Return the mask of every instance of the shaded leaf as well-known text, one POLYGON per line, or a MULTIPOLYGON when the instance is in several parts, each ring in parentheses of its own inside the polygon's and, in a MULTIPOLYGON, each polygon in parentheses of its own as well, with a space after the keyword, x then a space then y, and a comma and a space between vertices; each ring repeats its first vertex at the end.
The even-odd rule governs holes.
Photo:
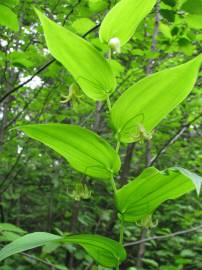
POLYGON ((21 237, 7 245, 0 250, 0 261, 1 261, 12 255, 28 250, 41 246, 49 242, 50 241, 60 240, 62 237, 55 235, 43 232, 37 232, 35 233, 28 234, 26 235, 21 237))
POLYGON ((42 232, 37 232, 35 233, 28 234, 24 236, 5 246, 0 252, 0 261, 1 261, 12 255, 34 248, 45 245, 48 243, 54 243, 59 242, 64 244, 66 243, 77 244, 83 247, 87 252, 91 256, 100 264, 107 267, 114 267, 122 262, 126 257, 126 253, 122 245, 115 241, 105 237, 97 235, 83 235, 85 234, 77 235, 72 235, 64 237, 42 232))
POLYGON ((191 14, 201 15, 202 13, 202 0, 188 0, 182 5, 181 9, 182 9, 187 12, 191 14))
POLYGON ((24 232, 27 232, 22 229, 12 224, 8 223, 0 223, 0 231, 6 231, 15 232, 21 234, 26 233, 24 232))
POLYGON ((73 244, 78 244, 84 248, 98 263, 106 267, 116 267, 116 265, 121 263, 121 262, 125 260, 126 256, 126 253, 124 249, 121 244, 115 241, 105 237, 97 235, 87 235, 81 234, 83 235, 77 235, 67 236, 67 238, 65 238, 64 242, 75 243, 73 244))
POLYGON ((14 6, 19 5, 19 0, 0 0, 1 4, 5 5, 9 7, 13 7, 14 6))
POLYGON ((58 153, 65 157, 72 167, 81 172, 90 176, 102 179, 109 179, 113 173, 117 173, 120 168, 120 161, 119 157, 113 148, 103 139, 93 132, 84 128, 72 125, 58 124, 43 124, 39 125, 32 125, 22 126, 18 128, 26 133, 30 137, 39 141, 45 144, 54 150, 58 153))
POLYGON ((33 64, 30 60, 28 55, 24 52, 19 51, 15 51, 9 54, 9 56, 11 61, 14 66, 22 66, 28 68, 33 66, 33 64))
POLYGON ((160 171, 153 167, 151 167, 144 170, 142 174, 132 181, 117 191, 116 198, 116 203, 118 211, 122 213, 125 221, 132 222, 141 219, 146 216, 150 214, 161 204, 167 200, 171 199, 175 199, 185 194, 186 193, 196 189, 198 194, 199 194, 202 182, 202 178, 196 174, 192 173, 185 169, 176 167, 172 168, 162 171, 160 171))
POLYGON ((166 9, 161 9, 160 12, 161 15, 170 22, 174 22, 175 20, 175 18, 176 12, 172 10, 166 9))

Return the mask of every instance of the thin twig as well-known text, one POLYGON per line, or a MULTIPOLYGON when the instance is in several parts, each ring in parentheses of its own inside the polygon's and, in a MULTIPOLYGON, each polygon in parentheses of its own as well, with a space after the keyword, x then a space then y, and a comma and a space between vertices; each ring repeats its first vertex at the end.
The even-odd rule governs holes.
POLYGON ((179 231, 172 233, 161 236, 155 236, 144 239, 137 241, 126 243, 124 246, 126 247, 136 245, 150 241, 155 240, 162 240, 172 237, 179 235, 181 235, 193 232, 194 231, 198 230, 202 228, 202 224, 201 224, 197 226, 196 227, 185 230, 179 231))
POLYGON ((33 255, 31 255, 23 252, 20 254, 24 255, 24 256, 39 262, 51 267, 51 269, 54 269, 52 270, 57 269, 62 269, 60 268, 55 265, 54 265, 51 263, 45 260, 43 260, 33 255))
POLYGON ((195 122, 202 117, 202 113, 201 113, 198 115, 192 120, 188 123, 184 125, 178 130, 176 134, 169 139, 163 146, 156 155, 151 161, 149 164, 149 166, 152 166, 159 158, 162 154, 166 152, 167 148, 176 142, 183 133, 195 122))
POLYGON ((38 69, 31 77, 24 82, 15 87, 9 91, 0 99, 0 103, 1 103, 9 96, 18 90, 23 87, 31 81, 40 73, 48 67, 54 62, 57 60, 54 59, 49 60, 46 64, 45 64, 38 69))

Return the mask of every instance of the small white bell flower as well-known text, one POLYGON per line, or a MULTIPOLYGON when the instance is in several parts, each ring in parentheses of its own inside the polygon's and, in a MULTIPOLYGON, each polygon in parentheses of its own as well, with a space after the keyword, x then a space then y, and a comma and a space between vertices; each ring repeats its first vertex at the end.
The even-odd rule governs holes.
POLYGON ((117 53, 121 53, 121 44, 119 38, 115 37, 113 38, 111 38, 109 42, 109 45, 113 52, 117 53))

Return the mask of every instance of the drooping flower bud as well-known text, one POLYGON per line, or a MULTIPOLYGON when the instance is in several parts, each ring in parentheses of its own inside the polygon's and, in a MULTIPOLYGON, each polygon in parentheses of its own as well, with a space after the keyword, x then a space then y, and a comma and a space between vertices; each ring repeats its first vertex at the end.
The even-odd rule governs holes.
POLYGON ((77 102, 77 100, 78 100, 83 96, 79 95, 79 88, 77 84, 76 83, 72 83, 69 87, 69 92, 67 96, 63 96, 63 98, 66 98, 60 102, 63 103, 68 103, 71 99, 73 103, 77 102))
POLYGON ((83 199, 86 200, 84 199, 89 199, 91 196, 91 192, 88 188, 87 185, 79 182, 75 184, 75 188, 73 192, 70 195, 74 200, 79 201, 83 199))
POLYGON ((113 38, 111 38, 109 42, 109 45, 113 52, 118 53, 118 54, 121 53, 121 44, 119 38, 115 37, 113 38))
POLYGON ((152 215, 147 215, 149 216, 146 216, 139 221, 141 222, 137 222, 135 223, 139 226, 147 229, 156 227, 158 224, 158 220, 155 221, 155 224, 152 219, 152 215))
POLYGON ((152 138, 152 133, 148 133, 145 129, 143 125, 144 124, 139 124, 140 139, 151 140, 152 138))

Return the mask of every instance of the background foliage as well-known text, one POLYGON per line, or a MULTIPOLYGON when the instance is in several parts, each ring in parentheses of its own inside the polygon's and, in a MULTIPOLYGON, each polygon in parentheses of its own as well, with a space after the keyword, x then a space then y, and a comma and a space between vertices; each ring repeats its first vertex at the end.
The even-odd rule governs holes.
MULTIPOLYGON (((74 81, 72 77, 59 62, 53 60, 46 47, 43 32, 38 19, 33 10, 33 5, 46 13, 53 20, 64 25, 68 29, 82 35, 94 27, 96 28, 85 37, 105 56, 107 49, 98 39, 98 27, 108 10, 118 1, 84 0, 77 1, 59 0, 42 1, 32 0, 0 0, 1 46, 0 59, 1 79, 0 94, 2 98, 6 93, 13 92, 0 104, 0 153, 1 157, 0 176, 0 214, 1 222, 15 224, 27 232, 44 231, 55 233, 98 233, 111 237, 117 238, 118 232, 113 206, 113 196, 107 196, 112 189, 101 182, 96 182, 83 176, 69 167, 65 160, 43 145, 28 139, 12 128, 26 123, 49 123, 53 122, 77 124, 94 130, 113 143, 105 102, 94 102, 83 94, 79 89, 68 99, 69 87, 74 81), (23 84, 30 77, 30 82, 23 84), (11 20, 5 20, 8 15, 11 20)), ((161 0, 144 20, 129 43, 124 46, 120 55, 115 55, 111 61, 114 72, 118 78, 118 90, 113 96, 114 100, 132 84, 147 75, 186 62, 201 52, 201 40, 202 2, 198 0, 161 0)), ((152 162, 159 170, 174 166, 185 167, 200 174, 202 170, 201 164, 202 156, 200 141, 201 137, 201 97, 200 93, 201 79, 200 77, 194 89, 186 100, 162 121, 155 132, 151 143, 145 142, 121 146, 122 169, 119 178, 120 184, 126 183, 128 179, 137 175, 152 162)), ((137 243, 127 248, 128 259, 121 269, 135 270, 135 268, 169 270, 194 269, 198 270, 202 268, 202 228, 193 232, 163 239, 152 240, 141 244, 137 243)), ((125 232, 125 241, 130 242, 156 235, 161 236, 177 231, 187 230, 200 224, 202 201, 193 192, 174 202, 170 201, 162 205, 152 218, 154 225, 148 230, 142 229, 142 224, 129 223, 125 232)), ((89 256, 78 247, 69 246, 55 250, 56 246, 47 245, 45 248, 32 251, 37 257, 17 255, 6 260, 0 268, 4 270, 47 269, 98 269, 89 256)), ((6 228, 0 226, 0 243, 13 240, 25 232, 6 228)))

